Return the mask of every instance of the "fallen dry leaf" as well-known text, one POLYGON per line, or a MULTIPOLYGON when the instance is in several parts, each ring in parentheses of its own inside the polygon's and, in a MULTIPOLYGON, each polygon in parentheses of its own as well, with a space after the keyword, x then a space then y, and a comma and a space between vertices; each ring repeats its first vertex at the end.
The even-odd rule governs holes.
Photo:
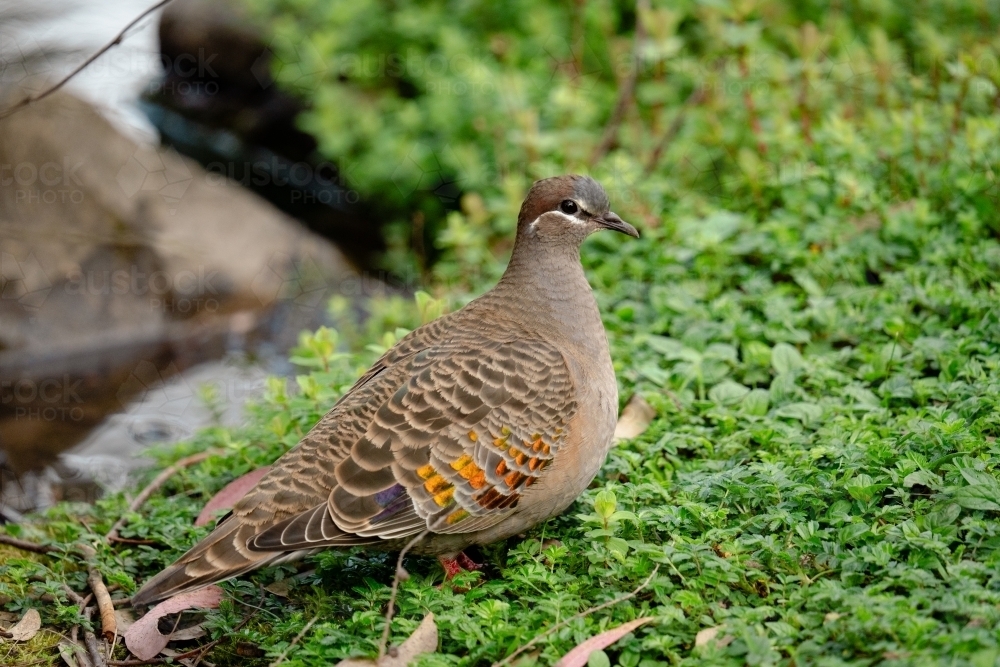
POLYGON ((174 631, 169 637, 170 641, 187 641, 203 637, 208 633, 200 623, 185 628, 174 631))
POLYGON ((696 634, 695 641, 695 648, 699 648, 708 645, 714 641, 716 647, 721 648, 730 644, 735 638, 729 635, 716 639, 717 635, 725 626, 715 626, 708 628, 704 628, 696 634))
POLYGON ((637 393, 633 395, 624 408, 616 426, 614 434, 614 439, 630 439, 641 435, 647 428, 656 414, 655 409, 651 406, 637 393))
POLYGON ((438 631, 434 620, 434 616, 431 612, 423 620, 414 633, 399 646, 393 648, 384 656, 376 660, 368 659, 349 658, 341 661, 334 667, 406 667, 420 655, 436 652, 438 642, 438 631))
POLYGON ((41 619, 38 611, 34 609, 29 609, 19 621, 13 626, 6 630, 8 634, 7 641, 28 641, 34 637, 41 627, 41 619))
POLYGON ((715 638, 722 628, 722 626, 714 626, 716 627, 705 628, 701 630, 696 634, 695 641, 695 647, 701 647, 706 645, 715 638))
POLYGON ((587 664, 590 656, 594 651, 601 650, 613 644, 640 626, 655 620, 654 617, 642 617, 601 633, 581 643, 560 659, 555 667, 582 667, 587 664))
POLYGON ((222 589, 217 586, 210 586, 205 588, 173 597, 155 606, 144 616, 133 624, 125 633, 125 643, 129 650, 141 660, 150 660, 160 653, 167 645, 171 638, 160 633, 157 627, 157 622, 161 617, 193 608, 214 608, 218 606, 222 596, 222 589))
POLYGON ((83 667, 90 664, 86 648, 79 642, 74 642, 65 637, 61 637, 58 643, 58 651, 64 662, 70 667, 83 667))
POLYGON ((129 609, 117 608, 115 611, 116 622, 120 635, 127 631, 129 627, 135 623, 135 618, 133 613, 129 609))
POLYGON ((264 589, 279 597, 287 598, 289 595, 291 583, 288 579, 282 579, 265 586, 264 589))
POLYGON ((209 501, 201 511, 195 521, 196 526, 208 525, 212 520, 217 511, 230 509, 249 492, 266 473, 270 471, 270 466, 265 466, 245 474, 229 483, 213 497, 209 501))

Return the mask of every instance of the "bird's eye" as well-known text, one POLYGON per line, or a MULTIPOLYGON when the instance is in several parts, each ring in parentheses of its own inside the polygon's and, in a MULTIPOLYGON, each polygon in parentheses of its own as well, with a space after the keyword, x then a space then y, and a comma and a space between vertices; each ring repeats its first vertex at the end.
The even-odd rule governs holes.
POLYGON ((579 210, 578 206, 574 201, 570 200, 565 200, 561 202, 560 207, 561 211, 565 213, 570 215, 575 214, 579 210))

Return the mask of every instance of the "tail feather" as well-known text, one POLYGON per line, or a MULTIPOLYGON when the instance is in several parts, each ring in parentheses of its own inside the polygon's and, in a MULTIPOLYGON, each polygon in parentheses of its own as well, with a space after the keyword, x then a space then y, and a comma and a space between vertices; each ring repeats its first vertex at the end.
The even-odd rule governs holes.
POLYGON ((284 557, 285 552, 254 552, 246 548, 247 542, 258 530, 231 517, 219 526, 174 563, 145 583, 132 598, 132 606, 145 606, 176 595, 235 577, 284 557))

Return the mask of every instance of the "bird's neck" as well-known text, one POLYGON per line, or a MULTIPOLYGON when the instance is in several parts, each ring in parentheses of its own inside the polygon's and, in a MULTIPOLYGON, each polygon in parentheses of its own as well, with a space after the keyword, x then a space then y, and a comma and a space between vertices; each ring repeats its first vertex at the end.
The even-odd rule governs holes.
POLYGON ((606 351, 607 347, 603 326, 596 302, 580 261, 580 250, 577 244, 549 245, 517 243, 508 267, 494 291, 499 296, 503 296, 508 308, 516 309, 514 314, 520 322, 531 323, 548 331, 560 332, 569 342, 606 351))

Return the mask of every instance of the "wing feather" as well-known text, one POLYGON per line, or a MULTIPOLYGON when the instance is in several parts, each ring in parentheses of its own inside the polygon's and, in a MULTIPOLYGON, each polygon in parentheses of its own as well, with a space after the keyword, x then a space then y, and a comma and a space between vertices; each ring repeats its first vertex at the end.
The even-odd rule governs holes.
POLYGON ((540 340, 523 340, 492 344, 474 351, 441 344, 407 358, 403 370, 372 376, 370 385, 402 378, 397 387, 381 387, 385 400, 368 410, 370 419, 363 431, 337 449, 343 454, 322 486, 330 486, 325 504, 316 504, 293 518, 265 528, 252 541, 252 550, 291 549, 344 544, 351 539, 399 539, 427 529, 441 533, 471 532, 494 525, 515 510, 528 487, 542 474, 565 439, 566 427, 576 410, 569 371, 559 350, 540 340))

